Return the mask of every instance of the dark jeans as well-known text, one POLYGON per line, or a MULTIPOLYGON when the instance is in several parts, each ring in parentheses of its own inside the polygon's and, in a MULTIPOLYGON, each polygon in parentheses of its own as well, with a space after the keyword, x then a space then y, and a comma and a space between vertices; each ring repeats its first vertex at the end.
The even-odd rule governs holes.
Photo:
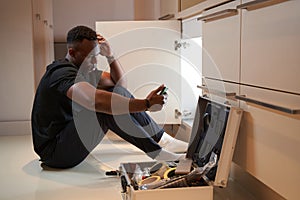
MULTIPOLYGON (((152 158, 156 157, 162 148, 157 144, 165 130, 158 126, 146 112, 142 112, 122 115, 112 115, 101 113, 92 112, 85 109, 78 113, 74 113, 74 120, 70 121, 66 128, 59 133, 56 139, 56 145, 52 156, 48 159, 43 161, 48 167, 63 168, 67 168, 74 167, 85 159, 88 155, 101 141, 108 130, 111 130, 125 140, 139 148, 152 158)), ((110 91, 130 98, 134 98, 129 91, 122 87, 118 87, 110 88, 110 91)))

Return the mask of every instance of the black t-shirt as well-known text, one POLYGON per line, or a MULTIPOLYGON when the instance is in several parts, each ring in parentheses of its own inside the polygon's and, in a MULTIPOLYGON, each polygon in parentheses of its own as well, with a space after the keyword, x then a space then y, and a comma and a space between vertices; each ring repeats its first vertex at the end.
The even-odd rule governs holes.
MULTIPOLYGON (((49 65, 44 75, 41 80, 36 93, 33 106, 31 119, 34 148, 35 152, 42 157, 47 157, 51 152, 55 146, 55 140, 57 135, 73 119, 72 102, 66 95, 69 88, 76 82, 85 81, 91 83, 95 88, 101 76, 102 71, 95 70, 85 75, 80 72, 78 68, 67 60, 59 60, 61 61, 56 61, 49 65)), ((81 108, 77 104, 76 109, 81 108)))

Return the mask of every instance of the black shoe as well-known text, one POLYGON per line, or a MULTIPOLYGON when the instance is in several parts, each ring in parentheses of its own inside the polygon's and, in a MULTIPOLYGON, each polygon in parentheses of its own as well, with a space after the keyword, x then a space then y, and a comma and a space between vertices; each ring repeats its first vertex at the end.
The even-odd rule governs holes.
POLYGON ((60 169, 47 166, 45 163, 41 163, 40 165, 43 170, 50 171, 60 171, 60 169))

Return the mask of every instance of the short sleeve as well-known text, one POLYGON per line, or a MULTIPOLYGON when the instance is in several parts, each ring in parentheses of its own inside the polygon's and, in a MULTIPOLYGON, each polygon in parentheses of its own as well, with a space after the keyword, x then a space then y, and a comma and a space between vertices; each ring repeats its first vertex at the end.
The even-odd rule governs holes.
POLYGON ((56 90, 60 93, 65 95, 70 87, 73 85, 74 85, 78 70, 72 67, 64 67, 57 69, 52 73, 50 78, 49 81, 49 87, 56 90))

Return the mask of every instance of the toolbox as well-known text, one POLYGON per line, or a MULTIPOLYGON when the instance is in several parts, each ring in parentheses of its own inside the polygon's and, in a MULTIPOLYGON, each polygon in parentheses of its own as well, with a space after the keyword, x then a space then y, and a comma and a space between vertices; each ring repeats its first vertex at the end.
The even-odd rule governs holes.
POLYGON ((199 98, 190 138, 189 145, 186 156, 186 160, 161 162, 157 161, 145 162, 129 162, 120 164, 121 181, 123 192, 123 199, 134 200, 181 200, 185 198, 194 199, 209 200, 213 200, 213 190, 214 186, 222 187, 226 187, 237 137, 239 130, 240 123, 243 111, 239 108, 218 102, 213 101, 210 99, 200 96, 199 98), (189 170, 185 173, 183 173, 182 167, 189 170))

